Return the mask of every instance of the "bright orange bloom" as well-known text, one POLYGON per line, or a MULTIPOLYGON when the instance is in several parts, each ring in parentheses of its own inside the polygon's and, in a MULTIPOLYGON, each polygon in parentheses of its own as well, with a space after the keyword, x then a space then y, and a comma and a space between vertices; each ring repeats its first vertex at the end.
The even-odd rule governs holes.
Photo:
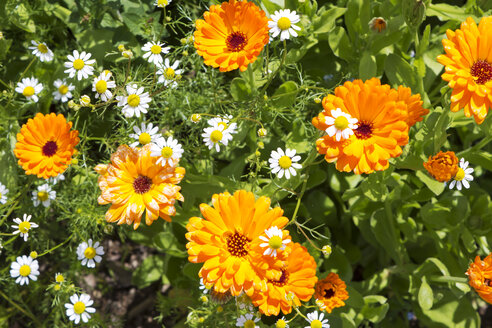
POLYGON ((45 115, 37 113, 33 119, 29 119, 27 123, 22 126, 20 133, 17 134, 17 142, 14 151, 15 156, 18 158, 18 164, 25 170, 26 174, 34 174, 41 178, 48 179, 64 172, 72 160, 72 156, 79 141, 77 130, 71 130, 72 126, 72 122, 67 122, 63 115, 52 113, 45 115))
POLYGON ((251 298, 253 305, 259 308, 260 312, 267 315, 278 315, 280 310, 285 314, 292 312, 292 301, 298 306, 301 305, 300 301, 308 301, 312 296, 314 292, 314 286, 317 280, 316 273, 316 263, 312 256, 308 253, 306 248, 295 242, 291 252, 287 260, 287 266, 282 270, 282 274, 280 278, 275 280, 268 280, 267 287, 267 291, 261 292, 255 292, 251 298), (286 300, 289 293, 293 301, 286 300))
POLYGON ((447 39, 443 39, 442 41, 446 54, 440 55, 436 58, 440 63, 445 66, 445 73, 442 74, 442 79, 448 82, 449 87, 453 90, 451 97, 451 111, 456 112, 464 107, 464 112, 467 117, 473 116, 477 123, 481 124, 485 118, 489 109, 492 105, 492 15, 481 19, 478 27, 473 19, 469 17, 461 25, 460 29, 454 31, 447 29, 447 39))
POLYGON ((428 162, 424 162, 423 164, 425 168, 437 181, 444 182, 448 181, 454 177, 458 171, 459 167, 458 165, 459 161, 454 152, 450 151, 443 153, 441 150, 438 154, 432 157, 429 156, 428 162))
POLYGON ((189 261, 193 263, 204 263, 199 273, 205 285, 213 284, 214 292, 223 293, 229 291, 233 296, 237 296, 243 291, 250 297, 254 291, 267 289, 265 279, 280 279, 282 273, 281 269, 285 263, 282 259, 269 256, 263 256, 264 249, 259 246, 260 241, 259 236, 263 234, 266 229, 275 226, 281 229, 288 223, 288 219, 283 216, 283 210, 277 207, 270 210, 270 199, 266 197, 261 197, 255 200, 253 193, 240 190, 231 195, 228 193, 214 194, 212 198, 212 207, 206 204, 200 204, 201 214, 206 218, 192 217, 186 227, 188 231, 185 236, 189 241, 186 246, 188 250, 189 261))
POLYGON ((474 288, 481 298, 492 305, 492 252, 482 261, 479 256, 476 256, 475 261, 470 264, 469 268, 466 273, 469 279, 469 285, 474 288))
POLYGON ((344 281, 340 279, 336 273, 329 273, 325 279, 318 281, 315 288, 315 295, 318 305, 322 304, 321 309, 331 313, 334 308, 341 307, 345 305, 344 301, 349 298, 348 292, 346 290, 346 285, 344 281))
POLYGON ((214 67, 219 67, 219 70, 223 72, 230 71, 238 68, 242 71, 246 70, 248 65, 256 60, 258 56, 269 40, 269 36, 268 19, 264 11, 251 2, 231 0, 228 2, 224 2, 220 5, 211 5, 209 11, 204 13, 204 20, 200 19, 196 21, 195 41, 194 45, 199 55, 203 57, 205 64, 214 67))
POLYGON ((177 184, 184 178, 185 169, 177 166, 177 160, 174 166, 167 165, 163 166, 156 164, 158 157, 151 157, 150 144, 140 148, 131 148, 125 145, 120 146, 111 157, 111 165, 99 165, 95 168, 99 175, 98 184, 101 191, 98 201, 100 205, 111 203, 111 207, 106 213, 106 221, 132 224, 135 230, 140 224, 142 216, 146 210, 145 223, 150 225, 160 217, 170 222, 171 218, 176 212, 174 205, 176 200, 185 200, 179 191, 181 189, 177 184))
POLYGON ((325 110, 312 120, 314 126, 323 131, 329 128, 325 120, 330 114, 332 110, 339 108, 344 112, 357 119, 357 127, 352 135, 347 139, 336 140, 335 136, 331 137, 326 135, 316 141, 316 145, 319 153, 324 154, 327 162, 336 162, 336 168, 340 171, 353 171, 357 174, 370 173, 387 169, 389 165, 388 160, 393 157, 401 156, 402 151, 401 146, 408 144, 408 130, 416 121, 421 120, 420 116, 425 115, 428 111, 421 108, 420 96, 411 96, 409 89, 402 87, 398 91, 393 89, 388 85, 381 85, 380 80, 375 77, 364 82, 360 80, 348 81, 335 89, 334 94, 326 96, 321 103, 325 110))

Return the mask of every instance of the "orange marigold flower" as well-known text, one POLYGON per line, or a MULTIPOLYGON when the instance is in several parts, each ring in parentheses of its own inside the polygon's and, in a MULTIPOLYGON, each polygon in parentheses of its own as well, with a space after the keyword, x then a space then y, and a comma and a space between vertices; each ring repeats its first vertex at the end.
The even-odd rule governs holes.
POLYGON ((456 112, 463 108, 467 117, 473 116, 477 123, 481 124, 485 118, 489 109, 492 105, 492 41, 492 15, 481 19, 478 27, 473 19, 469 17, 461 25, 460 29, 454 31, 447 29, 447 39, 443 39, 442 41, 446 54, 439 55, 437 59, 441 64, 445 66, 445 71, 442 75, 442 79, 448 82, 449 87, 452 89, 451 102, 451 111, 456 112))
POLYGON ((314 286, 317 280, 316 273, 316 263, 312 256, 308 253, 307 249, 298 243, 294 243, 291 253, 287 260, 287 266, 282 270, 282 274, 280 278, 274 280, 270 279, 267 283, 267 291, 263 292, 259 291, 254 293, 251 299, 253 304, 263 313, 267 315, 278 315, 280 310, 285 314, 292 312, 292 303, 293 301, 297 307, 301 305, 300 301, 308 301, 312 296, 314 292, 314 286), (292 301, 286 300, 289 293, 291 293, 292 301))
POLYGON ((242 71, 245 71, 250 63, 254 62, 262 50, 269 40, 269 36, 268 19, 264 11, 251 2, 231 0, 228 2, 224 2, 219 5, 211 5, 209 11, 204 13, 204 20, 200 19, 196 21, 196 30, 194 34, 195 40, 194 45, 199 55, 203 57, 205 64, 214 67, 219 67, 220 71, 224 72, 233 70, 238 68, 242 71))
POLYGON ((433 178, 440 182, 444 182, 448 181, 454 177, 458 171, 459 168, 458 163, 459 161, 454 152, 450 151, 444 153, 441 150, 438 154, 432 157, 429 156, 428 162, 424 162, 423 164, 426 170, 431 174, 433 178))
POLYGON ((357 127, 349 138, 337 141, 335 136, 331 137, 327 135, 317 140, 316 144, 319 153, 324 154, 327 162, 336 162, 337 170, 346 172, 353 171, 357 174, 370 173, 388 168, 390 158, 400 156, 402 152, 401 146, 408 144, 408 136, 409 124, 413 123, 426 111, 419 108, 418 98, 409 94, 406 89, 402 87, 401 92, 393 89, 388 85, 381 85, 380 80, 375 77, 364 82, 360 80, 348 81, 335 89, 334 94, 326 96, 322 102, 324 109, 317 117, 313 118, 312 122, 318 129, 323 131, 327 129, 326 117, 331 116, 331 111, 339 108, 344 112, 357 119, 357 127))
POLYGON ((288 219, 283 216, 283 210, 278 207, 269 210, 271 200, 267 197, 261 197, 255 200, 253 193, 240 190, 231 195, 228 193, 214 194, 212 198, 212 207, 206 204, 200 204, 200 210, 205 219, 194 217, 190 218, 186 227, 188 231, 185 236, 189 241, 186 246, 188 251, 189 261, 195 263, 204 263, 199 273, 205 285, 214 284, 214 291, 218 293, 225 293, 229 291, 233 296, 237 296, 243 291, 250 297, 255 290, 266 290, 266 279, 280 279, 282 273, 281 269, 285 263, 281 258, 263 255, 264 249, 258 245, 263 242, 259 237, 270 227, 275 226, 281 229, 288 223, 288 219))
POLYGON ((164 166, 156 164, 158 157, 151 157, 150 144, 140 148, 131 148, 126 145, 121 145, 111 157, 111 164, 96 166, 96 170, 100 175, 98 179, 98 184, 101 191, 98 201, 100 205, 111 203, 111 207, 106 213, 106 221, 133 224, 134 229, 138 228, 143 214, 146 209, 145 223, 149 225, 160 217, 170 222, 171 218, 176 212, 174 205, 176 200, 184 201, 184 199, 180 192, 180 187, 176 185, 181 181, 185 173, 185 169, 176 165, 172 166, 168 165, 164 166))
POLYGON ((346 290, 346 285, 344 281, 340 279, 336 273, 329 273, 325 279, 318 281, 315 287, 315 292, 316 302, 321 310, 325 310, 330 314, 334 308, 341 307, 345 305, 344 301, 349 298, 348 292, 346 290))
POLYGON ((492 252, 482 261, 480 256, 476 256, 475 261, 471 263, 466 273, 469 279, 469 285, 474 288, 481 298, 492 305, 492 252))
POLYGON ((424 116, 428 114, 429 110, 422 107, 423 102, 421 98, 420 94, 411 95, 411 89, 400 85, 397 90, 398 92, 398 101, 403 101, 407 106, 407 117, 406 121, 409 127, 410 128, 418 122, 422 121, 424 116))
POLYGON ((52 113, 44 115, 38 112, 33 119, 29 119, 27 123, 22 126, 20 133, 17 134, 17 142, 15 146, 14 153, 18 160, 18 164, 25 170, 26 174, 34 174, 41 178, 47 179, 56 176, 65 171, 69 164, 71 163, 75 148, 79 141, 77 130, 71 130, 72 126, 72 122, 67 122, 63 115, 52 113))

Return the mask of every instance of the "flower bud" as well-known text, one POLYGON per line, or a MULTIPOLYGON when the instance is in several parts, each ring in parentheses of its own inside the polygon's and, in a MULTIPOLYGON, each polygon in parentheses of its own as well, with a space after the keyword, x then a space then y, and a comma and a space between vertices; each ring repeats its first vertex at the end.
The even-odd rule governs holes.
POLYGON ((198 123, 201 119, 201 115, 199 114, 193 114, 192 113, 191 120, 194 123, 198 123))
POLYGON ((264 149, 264 143, 261 141, 260 140, 257 144, 260 149, 264 149))
POLYGON ((73 165, 77 165, 78 163, 78 159, 77 158, 73 158, 71 162, 73 165))
POLYGON ((332 249, 330 245, 324 245, 322 248, 322 252, 324 256, 329 257, 331 255, 332 251, 332 249))
POLYGON ((383 32, 386 28, 387 24, 385 19, 381 17, 373 17, 369 23, 369 27, 374 31, 379 33, 383 32))
POLYGON ((421 0, 406 0, 402 2, 402 13, 406 23, 410 27, 417 28, 422 23, 426 16, 425 12, 426 10, 425 3, 421 0))
POLYGON ((118 51, 122 52, 126 50, 124 45, 123 44, 119 44, 121 45, 118 45, 118 51))
POLYGON ((321 103, 321 98, 317 97, 314 99, 315 104, 316 103, 317 104, 321 103))
POLYGON ((223 307, 222 306, 218 306, 216 309, 217 313, 219 313, 223 312, 223 307))
POLYGON ((91 100, 89 96, 87 95, 82 95, 79 101, 81 106, 86 107, 90 106, 91 102, 91 100))
POLYGON ((38 257, 38 253, 36 251, 32 251, 31 253, 30 251, 30 256, 32 259, 36 259, 38 257))
POLYGON ((204 295, 200 297, 200 301, 204 303, 207 303, 208 301, 208 300, 207 296, 204 295))
POLYGON ((58 284, 54 286, 54 290, 57 291, 59 291, 61 288, 62 287, 58 284))
POLYGON ((260 128, 257 132, 258 136, 261 137, 265 137, 267 134, 267 130, 264 128, 260 128))
POLYGON ((127 58, 129 59, 133 57, 133 54, 131 50, 127 50, 122 52, 123 57, 127 58))
POLYGON ((188 50, 187 52, 186 50, 182 52, 183 57, 184 56, 188 56, 189 55, 188 50))

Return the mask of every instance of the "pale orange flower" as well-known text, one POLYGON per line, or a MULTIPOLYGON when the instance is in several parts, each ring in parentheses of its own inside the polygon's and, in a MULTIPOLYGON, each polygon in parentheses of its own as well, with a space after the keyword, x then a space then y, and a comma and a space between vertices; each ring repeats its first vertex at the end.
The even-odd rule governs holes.
POLYGON ((315 294, 316 302, 321 309, 331 313, 334 308, 341 307, 345 305, 344 301, 349 298, 348 292, 346 290, 346 285, 344 281, 340 279, 336 273, 329 273, 325 279, 318 281, 315 287, 315 294))
POLYGON ((481 298, 492 305, 492 252, 482 261, 480 256, 476 256, 475 261, 470 264, 469 268, 466 273, 469 279, 469 285, 474 288, 481 298))
POLYGON ((440 182, 444 182, 448 181, 454 177, 458 171, 459 167, 459 161, 454 152, 450 151, 444 152, 440 151, 439 153, 432 157, 429 156, 428 162, 424 162, 423 165, 427 171, 431 174, 434 179, 440 182))

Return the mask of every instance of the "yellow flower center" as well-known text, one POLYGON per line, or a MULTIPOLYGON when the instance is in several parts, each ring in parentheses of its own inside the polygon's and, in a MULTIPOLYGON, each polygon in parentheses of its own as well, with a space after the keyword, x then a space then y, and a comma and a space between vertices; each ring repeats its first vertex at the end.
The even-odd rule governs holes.
POLYGON ((457 172, 455 177, 453 178, 458 181, 462 181, 464 179, 465 175, 465 174, 464 170, 460 167, 459 169, 458 167, 458 172, 457 172))
POLYGON ((244 324, 244 328, 255 328, 255 322, 252 320, 247 320, 244 324))
POLYGON ((107 89, 107 82, 105 80, 101 80, 97 82, 95 86, 97 92, 100 94, 104 93, 107 89))
POLYGON ((175 70, 172 68, 168 68, 165 70, 165 74, 168 79, 171 79, 175 77, 175 70))
POLYGON ((128 104, 132 107, 136 107, 138 106, 140 102, 140 98, 139 96, 135 94, 130 94, 132 95, 129 95, 127 100, 128 104))
POLYGON ((84 256, 88 259, 92 259, 94 258, 96 254, 96 250, 92 247, 87 247, 85 251, 84 252, 84 256))
POLYGON ((29 265, 22 265, 19 270, 19 274, 24 277, 28 276, 31 272, 31 269, 29 265))
POLYGON ((335 120, 334 125, 338 130, 343 130, 347 128, 349 124, 349 123, 348 119, 344 116, 340 115, 342 116, 338 116, 335 120))
POLYGON ((68 91, 69 89, 67 85, 61 85, 58 89, 58 90, 60 94, 65 95, 68 91))
POLYGON ((157 6, 161 6, 159 7, 165 6, 169 3, 168 2, 167 0, 158 0, 157 6))
POLYGON ((218 126, 222 128, 222 131, 224 131, 227 127, 228 126, 227 123, 223 122, 220 122, 219 124, 218 122, 218 126))
POLYGON ((84 303, 80 301, 79 301, 75 303, 73 308, 75 313, 80 315, 81 314, 84 312, 86 307, 84 303))
POLYGON ((167 146, 165 147, 163 147, 161 151, 161 156, 165 158, 170 158, 172 156, 173 152, 172 148, 167 146))
POLYGON ((39 51, 40 52, 44 54, 48 52, 48 50, 47 46, 41 43, 39 44, 38 44, 37 48, 39 51))
POLYGON ((313 328, 322 328, 322 322, 319 320, 313 320, 311 323, 310 327, 313 328))
POLYGON ((48 198, 49 194, 45 191, 40 191, 37 193, 37 197, 39 201, 43 202, 47 200, 48 200, 48 198))
POLYGON ((56 279, 55 277, 56 282, 60 283, 64 282, 64 276, 61 274, 56 275, 56 279))
POLYGON ((153 54, 160 54, 162 50, 161 46, 157 45, 153 45, 150 50, 153 54))
POLYGON ((279 319, 276 323, 276 328, 285 328, 287 324, 283 319, 279 319))
POLYGON ((75 59, 77 60, 74 60, 73 64, 73 68, 77 70, 81 70, 85 65, 84 61, 80 59, 75 59))
POLYGON ((275 249, 280 249, 278 248, 282 247, 282 238, 278 236, 272 236, 269 240, 269 244, 270 248, 275 249))
POLYGON ((289 18, 285 17, 281 17, 278 21, 277 24, 278 28, 282 30, 288 30, 291 26, 291 22, 289 18))
POLYGON ((30 230, 31 226, 30 222, 26 221, 24 221, 19 224, 19 231, 24 234, 28 232, 30 230))
POLYGON ((211 133, 210 138, 213 143, 216 143, 222 140, 223 136, 222 132, 218 130, 215 130, 211 133))
POLYGON ((278 162, 281 168, 286 169, 290 168, 292 163, 291 158, 285 155, 281 157, 278 162))
POLYGON ((35 91, 33 87, 31 86, 26 86, 23 91, 23 95, 27 97, 30 97, 34 95, 35 93, 35 91))
POLYGON ((149 133, 144 132, 139 135, 139 140, 140 144, 145 145, 151 142, 151 137, 149 133))
POLYGON ((55 291, 59 291, 61 288, 61 286, 59 285, 55 285, 54 288, 55 291))

